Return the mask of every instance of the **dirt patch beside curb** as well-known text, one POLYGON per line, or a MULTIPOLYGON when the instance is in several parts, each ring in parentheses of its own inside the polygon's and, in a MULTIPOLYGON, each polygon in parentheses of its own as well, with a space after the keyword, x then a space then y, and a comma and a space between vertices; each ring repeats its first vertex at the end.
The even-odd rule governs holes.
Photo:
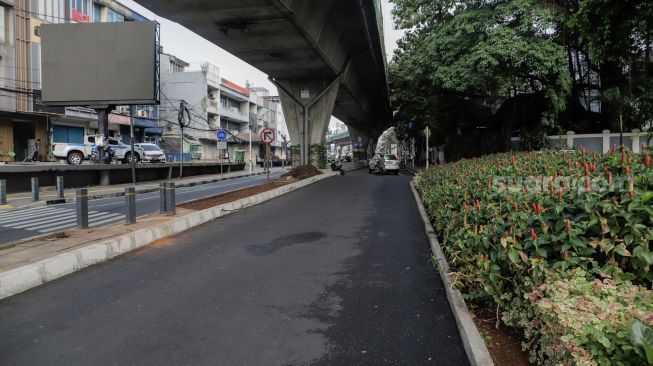
POLYGON ((235 191, 230 192, 193 201, 178 205, 176 207, 193 210, 200 210, 209 208, 223 204, 232 202, 240 199, 249 197, 254 195, 272 190, 291 183, 295 182, 296 180, 292 178, 288 178, 284 179, 281 179, 235 191))
POLYGON ((299 166, 292 169, 287 173, 286 173, 280 177, 283 178, 291 177, 295 179, 300 180, 312 177, 323 173, 313 165, 305 165, 303 166, 299 166))

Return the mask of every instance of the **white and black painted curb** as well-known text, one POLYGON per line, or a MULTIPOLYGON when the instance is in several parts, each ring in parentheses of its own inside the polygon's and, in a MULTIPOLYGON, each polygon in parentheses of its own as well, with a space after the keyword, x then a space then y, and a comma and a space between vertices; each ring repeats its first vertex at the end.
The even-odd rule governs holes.
POLYGON ((329 172, 293 183, 265 192, 229 203, 190 213, 159 225, 139 230, 113 238, 104 240, 36 262, 0 273, 0 300, 64 276, 84 268, 103 262, 161 239, 178 234, 190 229, 231 213, 235 211, 261 203, 335 175, 329 172))
POLYGON ((449 265, 440 245, 434 230, 427 215, 419 195, 415 187, 414 182, 411 182, 411 188, 421 217, 424 224, 426 234, 429 240, 433 255, 437 261, 437 267, 443 283, 451 309, 454 314, 461 339, 469 361, 472 366, 493 366, 494 364, 484 340, 474 322, 471 314, 468 309, 460 292, 452 287, 451 283, 453 282, 449 274, 450 270, 449 265))

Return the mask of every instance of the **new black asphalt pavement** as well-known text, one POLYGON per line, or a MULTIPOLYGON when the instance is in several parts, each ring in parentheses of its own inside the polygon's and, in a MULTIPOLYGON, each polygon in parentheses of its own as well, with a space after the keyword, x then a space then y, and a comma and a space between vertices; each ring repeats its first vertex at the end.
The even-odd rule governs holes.
POLYGON ((232 214, 173 238, 167 239, 109 262, 90 268, 0 302, 0 365, 467 365, 467 360, 439 276, 429 263, 429 246, 412 197, 407 176, 375 176, 359 171, 325 180, 260 205, 232 214))

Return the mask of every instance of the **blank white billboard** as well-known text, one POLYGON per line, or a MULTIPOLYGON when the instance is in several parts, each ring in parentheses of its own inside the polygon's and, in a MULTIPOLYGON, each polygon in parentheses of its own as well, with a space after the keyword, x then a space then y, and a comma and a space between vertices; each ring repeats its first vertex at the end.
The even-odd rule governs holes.
POLYGON ((45 24, 41 26, 42 53, 42 104, 65 105, 154 104, 159 103, 158 88, 157 27, 156 22, 135 22, 78 24, 45 24))

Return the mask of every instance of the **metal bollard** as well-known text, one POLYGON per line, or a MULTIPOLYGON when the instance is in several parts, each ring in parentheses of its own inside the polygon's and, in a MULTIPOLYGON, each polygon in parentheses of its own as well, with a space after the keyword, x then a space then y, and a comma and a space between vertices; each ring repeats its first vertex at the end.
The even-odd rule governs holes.
POLYGON ((39 201, 39 188, 38 177, 35 177, 31 178, 31 182, 32 200, 33 202, 39 201))
POLYGON ((56 179, 56 183, 57 199, 64 199, 64 177, 62 176, 57 176, 56 179))
POLYGON ((7 197, 6 180, 2 179, 1 181, 0 179, 0 205, 6 205, 7 203, 7 197))
POLYGON ((167 182, 160 182, 160 209, 159 213, 161 214, 165 214, 167 213, 167 209, 166 202, 167 204, 166 197, 166 192, 167 182))
POLYGON ((85 188, 80 188, 76 190, 76 206, 77 224, 77 228, 84 229, 88 228, 88 190, 85 188))
POLYGON ((167 185, 166 189, 167 195, 166 204, 167 210, 166 215, 175 215, 176 213, 176 202, 175 204, 176 199, 175 194, 176 196, 176 186, 174 182, 168 182, 167 185))
POLYGON ((124 190, 125 198, 125 202, 127 207, 126 218, 125 224, 127 225, 136 224, 136 192, 134 187, 126 187, 124 190))

